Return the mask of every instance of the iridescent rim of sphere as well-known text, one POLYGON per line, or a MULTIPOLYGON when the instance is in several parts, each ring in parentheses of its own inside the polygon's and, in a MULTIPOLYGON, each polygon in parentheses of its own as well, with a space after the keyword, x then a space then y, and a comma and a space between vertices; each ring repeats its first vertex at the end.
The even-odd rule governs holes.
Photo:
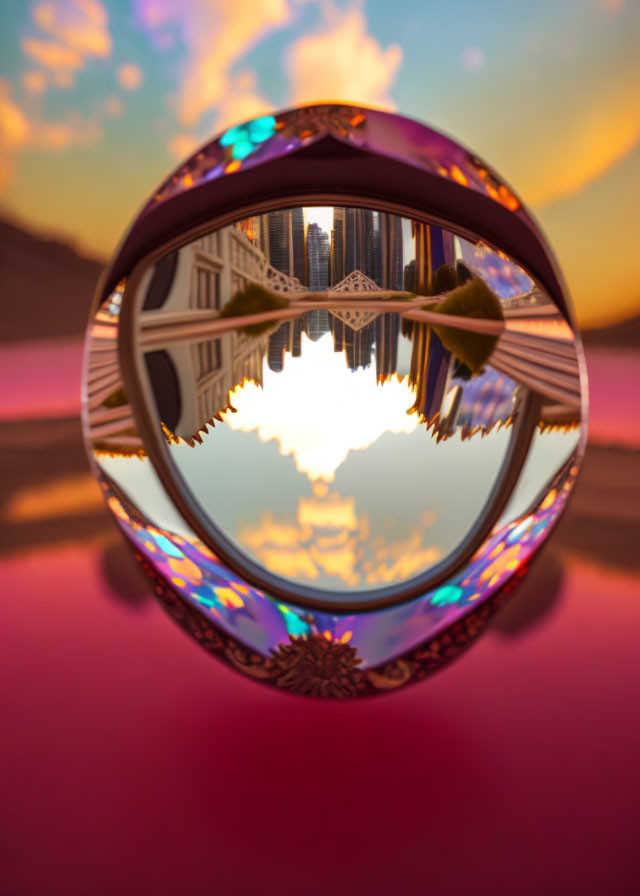
POLYGON ((282 207, 285 195, 292 202, 304 198, 307 204, 340 204, 357 197, 358 202, 424 216, 459 233, 482 237, 486 242, 509 255, 541 283, 566 318, 572 319, 563 279, 548 244, 519 197, 488 164, 450 138, 417 121, 396 114, 342 104, 324 104, 290 109, 235 126, 207 143, 178 168, 151 196, 121 242, 99 288, 103 300, 144 256, 215 218, 231 220, 241 216, 250 201, 255 208, 282 207))
MULTIPOLYGON (((313 106, 266 116, 233 128, 204 146, 174 172, 146 204, 122 242, 97 292, 94 312, 115 296, 125 296, 123 322, 128 315, 124 283, 146 261, 212 227, 238 219, 246 210, 283 208, 296 202, 321 205, 353 203, 418 218, 485 241, 511 257, 541 284, 572 327, 572 312, 555 260, 536 224, 513 191, 487 165, 454 141, 417 122, 395 115, 342 104, 313 106)), ((205 544, 189 544, 144 522, 113 485, 101 477, 109 506, 155 584, 158 595, 175 619, 212 652, 252 677, 285 689, 320 696, 355 696, 391 690, 434 671, 473 640, 499 602, 500 594, 521 575, 559 518, 577 475, 578 455, 556 476, 534 512, 491 535, 464 571, 432 591, 395 606, 359 612, 302 608, 298 602, 272 598, 219 562, 205 544), (171 560, 179 556, 200 567, 213 592, 244 594, 265 634, 264 643, 248 644, 215 620, 202 622, 197 590, 183 593, 171 584, 171 560), (324 641, 341 654, 349 687, 292 683, 288 670, 302 658, 310 664, 324 641), (370 659, 367 644, 374 627, 385 630, 395 647, 370 659), (440 612, 437 637, 416 638, 415 626, 426 612, 440 612), (499 564, 500 551, 518 552, 517 567, 499 564)), ((136 420, 140 424, 141 413, 129 343, 120 328, 120 359, 136 420)), ((582 372, 584 424, 585 396, 584 368, 577 336, 576 349, 582 372)), ((168 487, 167 471, 157 470, 168 487)))

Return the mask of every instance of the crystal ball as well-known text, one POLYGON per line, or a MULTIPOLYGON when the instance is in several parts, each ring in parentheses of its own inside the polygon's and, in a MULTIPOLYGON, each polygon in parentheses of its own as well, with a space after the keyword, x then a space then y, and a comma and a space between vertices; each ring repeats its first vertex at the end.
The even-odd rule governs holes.
POLYGON ((559 269, 542 234, 516 194, 486 163, 448 137, 405 117, 348 105, 314 105, 261 117, 225 131, 184 162, 149 198, 113 257, 95 298, 85 346, 83 426, 90 462, 115 520, 170 616, 209 653, 258 682, 301 695, 342 699, 389 692, 437 671, 471 644, 522 576, 560 517, 576 479, 585 434, 585 377, 579 336, 559 269))

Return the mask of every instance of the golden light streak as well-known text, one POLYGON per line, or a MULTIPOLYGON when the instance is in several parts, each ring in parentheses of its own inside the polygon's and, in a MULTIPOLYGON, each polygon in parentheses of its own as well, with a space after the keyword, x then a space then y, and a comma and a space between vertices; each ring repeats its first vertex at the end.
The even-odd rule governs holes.
POLYGON ((52 519, 71 516, 99 509, 103 502, 103 496, 89 472, 83 472, 50 480, 37 486, 26 487, 14 493, 1 510, 2 517, 9 522, 18 523, 30 522, 42 519, 52 519))

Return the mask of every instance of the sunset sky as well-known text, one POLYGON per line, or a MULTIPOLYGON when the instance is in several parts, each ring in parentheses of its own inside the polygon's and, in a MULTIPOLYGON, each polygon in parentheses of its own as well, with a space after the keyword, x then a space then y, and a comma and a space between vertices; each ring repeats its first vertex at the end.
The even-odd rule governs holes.
POLYGON ((528 203, 552 242, 567 277, 582 324, 610 323, 640 311, 640 52, 640 4, 634 0, 493 0, 327 2, 312 0, 46 0, 4 0, 0 14, 0 212, 24 225, 68 238, 84 251, 106 259, 144 199, 178 160, 219 129, 268 110, 314 100, 343 100, 395 109, 447 131, 489 161, 528 203))

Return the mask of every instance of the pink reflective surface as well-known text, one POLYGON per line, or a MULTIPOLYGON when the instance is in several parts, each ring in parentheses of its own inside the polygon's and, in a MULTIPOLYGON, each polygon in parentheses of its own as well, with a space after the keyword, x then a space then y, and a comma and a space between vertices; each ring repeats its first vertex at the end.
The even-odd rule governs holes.
POLYGON ((592 443, 570 508, 522 587, 475 646, 448 670, 391 698, 344 704, 309 701, 264 689, 210 660, 159 610, 120 539, 84 466, 77 421, 63 417, 73 406, 73 376, 47 379, 60 404, 43 402, 39 373, 22 378, 19 389, 33 411, 18 423, 4 395, 1 416, 2 650, 0 654, 3 888, 7 894, 220 893, 305 893, 569 894, 636 893, 640 879, 637 857, 640 800, 638 684, 640 678, 637 534, 640 500, 637 420, 632 413, 640 356, 595 348, 590 353, 592 443))

